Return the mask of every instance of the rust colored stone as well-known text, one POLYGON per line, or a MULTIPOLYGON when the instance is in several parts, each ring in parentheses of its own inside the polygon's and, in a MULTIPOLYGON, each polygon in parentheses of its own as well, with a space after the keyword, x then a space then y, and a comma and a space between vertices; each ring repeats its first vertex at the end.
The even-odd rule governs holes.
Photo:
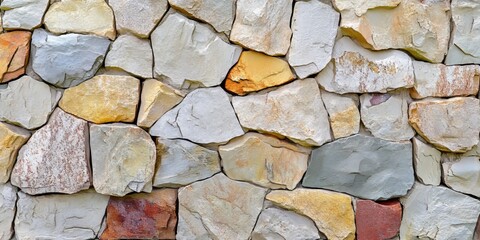
POLYGON ((400 202, 397 200, 391 200, 383 202, 376 202, 369 200, 356 200, 356 214, 355 218, 357 231, 357 240, 381 240, 390 239, 394 237, 398 234, 401 222, 402 214, 402 208, 400 202))
POLYGON ((25 73, 25 70, 28 62, 28 58, 30 50, 30 45, 31 33, 27 31, 14 31, 9 33, 0 34, 0 83, 4 83, 17 78, 25 73))

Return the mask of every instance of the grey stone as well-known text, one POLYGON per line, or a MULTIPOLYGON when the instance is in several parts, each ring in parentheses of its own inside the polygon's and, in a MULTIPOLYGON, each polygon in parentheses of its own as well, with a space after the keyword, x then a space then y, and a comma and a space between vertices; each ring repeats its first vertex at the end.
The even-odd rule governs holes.
POLYGON ((8 184, 0 184, 0 240, 8 240, 12 239, 13 230, 13 224, 15 216, 16 210, 17 192, 17 188, 13 187, 11 184, 7 183, 8 184))
POLYGON ((0 9, 4 11, 2 19, 4 29, 23 29, 30 30, 37 27, 41 25, 44 14, 49 4, 49 0, 3 0, 1 4, 0 9))
POLYGON ((432 146, 425 143, 416 137, 412 139, 414 154, 414 159, 415 173, 419 181, 424 184, 429 185, 439 185, 441 180, 442 171, 441 166, 441 152, 432 146))
POLYGON ((456 191, 480 197, 480 165, 479 156, 469 156, 468 154, 462 155, 463 154, 444 153, 442 156, 443 181, 447 186, 456 191))
POLYGON ((139 77, 146 78, 152 78, 153 70, 153 54, 149 39, 140 39, 131 35, 120 35, 112 44, 105 61, 105 67, 110 68, 118 68, 139 77))

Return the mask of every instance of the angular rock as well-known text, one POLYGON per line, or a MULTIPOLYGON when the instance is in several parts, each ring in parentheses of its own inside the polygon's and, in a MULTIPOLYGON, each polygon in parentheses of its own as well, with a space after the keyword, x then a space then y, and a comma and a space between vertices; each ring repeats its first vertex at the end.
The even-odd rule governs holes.
POLYGON ((104 38, 90 35, 71 34, 67 34, 59 36, 54 35, 42 29, 36 29, 32 37, 32 67, 35 73, 39 75, 44 81, 61 88, 67 88, 75 86, 94 76, 102 64, 110 44, 109 40, 104 38))
POLYGON ((276 208, 267 208, 262 211, 260 215, 254 230, 251 235, 252 240, 275 239, 298 239, 296 240, 305 239, 327 239, 322 236, 321 238, 313 221, 306 217, 295 213, 291 211, 288 211, 276 208))
POLYGON ((229 91, 239 95, 244 95, 248 93, 283 84, 288 82, 294 79, 294 76, 290 69, 288 63, 283 60, 260 53, 252 51, 245 51, 241 54, 238 62, 230 71, 225 82, 225 88, 229 91))
POLYGON ((360 128, 360 113, 358 107, 359 99, 357 95, 353 94, 347 94, 341 95, 321 90, 321 96, 324 104, 329 116, 330 124, 332 130, 333 136, 336 139, 353 135, 358 133, 360 128))
POLYGON ((73 195, 53 194, 38 196, 30 196, 22 192, 18 192, 17 213, 15 220, 15 232, 17 239, 94 239, 100 230, 102 222, 109 199, 109 197, 101 194, 96 193, 92 190, 88 190, 73 195))
POLYGON ((47 193, 66 193, 71 194, 90 187, 91 182, 90 167, 90 156, 88 138, 88 125, 86 121, 74 117, 57 108, 53 113, 46 125, 33 133, 29 141, 20 149, 17 160, 11 174, 11 183, 20 188, 23 192, 33 195, 47 193))
POLYGON ((303 78, 319 72, 330 62, 332 55, 335 39, 338 29, 340 14, 334 10, 331 6, 317 1, 299 1, 295 3, 292 21, 292 28, 293 34, 289 51, 287 57, 289 63, 294 69, 299 78, 303 78))
POLYGON ((456 154, 446 153, 442 155, 443 182, 450 188, 459 192, 470 194, 475 196, 480 197, 480 165, 479 156, 472 156, 456 154))
POLYGON ((134 125, 119 123, 111 123, 113 124, 90 125, 90 140, 92 160, 93 180, 93 185, 96 191, 103 194, 118 196, 123 196, 132 192, 151 192, 152 188, 152 180, 154 173, 156 158, 155 144, 147 132, 134 125))
POLYGON ((164 15, 168 8, 168 4, 167 0, 138 0, 134 1, 126 0, 117 0, 108 2, 113 11, 115 16, 116 29, 120 35, 130 33, 142 38, 148 38, 155 27, 164 15))
POLYGON ((241 48, 237 46, 231 45, 225 42, 210 29, 203 25, 187 18, 177 13, 169 13, 164 18, 160 24, 153 32, 151 38, 155 59, 154 73, 156 78, 161 78, 166 82, 177 88, 185 88, 203 86, 208 87, 220 85, 230 69, 237 61, 241 52, 241 48))
POLYGON ((183 140, 169 140, 157 138, 156 144, 157 146, 157 166, 153 184, 154 187, 175 187, 187 185, 200 180, 208 178, 221 171, 219 154, 215 151, 213 151, 196 144, 183 140))
POLYGON ((441 152, 433 147, 423 142, 416 137, 412 139, 414 154, 414 159, 415 173, 419 181, 424 184, 429 185, 439 185, 440 183, 442 173, 441 166, 441 152))
POLYGON ((382 240, 394 238, 398 233, 400 228, 402 217, 402 206, 398 200, 393 200, 385 202, 376 202, 368 200, 360 200, 356 200, 355 217, 357 233, 357 240, 382 240))
POLYGON ((427 141, 432 144, 438 149, 443 151, 458 152, 466 152, 479 143, 480 123, 480 103, 478 99, 471 97, 456 97, 448 99, 428 99, 410 104, 409 113, 409 121, 412 127, 427 141))
POLYGON ((292 0, 237 0, 236 7, 236 12, 235 19, 230 36, 230 40, 235 43, 256 51, 265 53, 274 56, 285 55, 289 49, 292 32, 290 28, 290 19, 292 15, 292 0))
POLYGON ((0 184, 0 239, 5 240, 12 239, 13 232, 13 224, 15 216, 16 211, 17 189, 8 183, 6 184, 0 184))
POLYGON ((103 239, 175 239, 175 229, 177 221, 176 210, 177 190, 173 189, 164 189, 160 190, 155 190, 148 194, 141 193, 129 195, 122 198, 115 197, 111 197, 107 208, 106 227, 100 238, 103 239))
POLYGON ((267 200, 271 201, 276 205, 286 209, 291 210, 308 217, 314 221, 318 229, 330 240, 351 240, 355 239, 355 230, 354 213, 351 201, 351 197, 347 195, 323 190, 305 189, 300 188, 292 191, 282 190, 276 190, 269 193, 266 197, 267 200))
POLYGON ((29 58, 30 50, 30 43, 31 33, 27 31, 15 31, 11 32, 0 34, 0 84, 4 83, 17 78, 25 73, 27 64, 29 58))
POLYGON ((180 240, 185 239, 248 239, 253 229, 258 216, 261 212, 266 190, 247 183, 234 181, 230 179, 221 173, 203 181, 196 182, 188 186, 179 189, 178 193, 179 205, 179 218, 176 238, 180 240))
POLYGON ((109 38, 113 40, 116 36, 114 21, 114 15, 112 10, 104 0, 85 0, 81 1, 75 0, 61 0, 56 2, 52 3, 45 15, 44 20, 45 27, 51 32, 57 34, 61 34, 69 32, 78 33, 93 34, 109 38))
POLYGON ((222 0, 224 1, 208 0, 199 1, 195 0, 169 0, 170 5, 174 8, 186 15, 192 17, 201 21, 206 22, 213 26, 217 32, 222 32, 229 33, 231 29, 235 16, 235 10, 236 0, 222 0))
POLYGON ((44 14, 49 4, 49 0, 37 0, 33 1, 29 0, 3 0, 1 4, 0 9, 4 11, 2 21, 4 29, 22 29, 31 30, 41 25, 44 14))
POLYGON ((450 239, 472 239, 479 214, 480 214, 480 202, 477 200, 444 187, 427 186, 417 183, 406 197, 402 198, 401 202, 403 206, 403 215, 400 230, 400 239, 413 239, 417 238, 445 240, 450 239))
POLYGON ((251 132, 232 140, 227 144, 219 147, 219 151, 222 161, 223 170, 227 176, 235 180, 248 181, 261 186, 274 189, 283 188, 294 189, 302 178, 307 168, 308 156, 310 151, 273 137, 251 132))
POLYGON ((433 62, 442 62, 447 51, 450 34, 450 8, 448 0, 430 1, 390 0, 384 1, 379 1, 363 0, 359 1, 345 0, 334 0, 332 4, 340 11, 342 18, 340 25, 343 34, 354 38, 358 41, 365 47, 375 50, 379 50, 395 48, 405 50, 417 58, 433 62))
POLYGON ((360 93, 379 92, 383 93, 398 88, 408 88, 413 86, 414 82, 414 73, 411 59, 406 53, 396 50, 375 51, 370 51, 361 47, 355 43, 348 37, 344 37, 336 42, 332 56, 333 60, 317 75, 316 79, 323 88, 328 91, 342 94, 345 93, 360 93))
POLYGON ((11 82, 7 85, 0 85, 0 121, 4 121, 29 129, 34 129, 44 125, 47 121, 49 116, 55 107, 61 95, 61 93, 50 87, 45 83, 35 80, 28 76, 24 76, 19 79, 11 82))
POLYGON ((180 104, 165 114, 154 124, 150 130, 150 135, 170 139, 181 138, 189 140, 193 142, 202 144, 215 143, 224 143, 235 137, 242 135, 244 133, 238 121, 234 111, 230 103, 228 96, 219 86, 215 88, 203 88, 195 90, 188 94, 180 104))
POLYGON ((104 75, 97 75, 91 79, 82 83, 78 86, 66 89, 62 98, 60 101, 59 106, 65 111, 89 121, 96 123, 121 122, 134 122, 139 101, 139 89, 140 81, 134 77, 126 76, 104 75))
POLYGON ((384 200, 406 195, 407 191, 411 188, 414 182, 414 175, 412 163, 412 146, 410 142, 391 142, 381 139, 373 137, 361 135, 356 135, 349 137, 340 139, 316 149, 312 151, 311 160, 302 183, 303 187, 322 188, 347 193, 354 196, 374 200, 384 200))
MULTIPOLYGON (((29 138, 31 134, 27 131, 19 127, 4 123, 0 122, 0 184, 8 182, 10 177, 11 171, 16 160, 19 149, 26 143, 29 138)), ((0 237, 1 240, 1 234, 0 237)))
POLYGON ((361 120, 365 127, 376 137, 391 141, 401 141, 410 140, 415 135, 415 131, 411 127, 408 122, 408 107, 411 100, 408 90, 398 90, 382 94, 364 94, 360 96, 361 110, 361 120))

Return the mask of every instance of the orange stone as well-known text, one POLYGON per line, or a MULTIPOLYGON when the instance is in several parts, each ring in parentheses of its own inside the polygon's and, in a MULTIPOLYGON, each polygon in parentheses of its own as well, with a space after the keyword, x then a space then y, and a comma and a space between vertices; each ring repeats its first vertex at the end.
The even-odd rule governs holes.
POLYGON ((14 31, 9 33, 0 34, 0 83, 4 83, 17 78, 25 73, 25 70, 28 62, 28 58, 30 50, 30 46, 31 32, 25 31, 14 31))

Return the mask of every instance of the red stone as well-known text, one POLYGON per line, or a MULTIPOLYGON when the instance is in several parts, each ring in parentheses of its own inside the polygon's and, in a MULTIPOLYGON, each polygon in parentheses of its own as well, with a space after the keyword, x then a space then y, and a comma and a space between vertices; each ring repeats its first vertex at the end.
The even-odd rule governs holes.
POLYGON ((164 189, 160 190, 155 190, 150 193, 145 193, 133 194, 122 197, 111 197, 107 209, 106 228, 100 239, 175 239, 175 229, 177 221, 176 210, 177 190, 173 189, 164 189))
POLYGON ((368 200, 357 200, 356 203, 356 216, 355 216, 357 232, 357 240, 383 240, 393 238, 398 234, 401 222, 402 212, 402 208, 400 202, 397 200, 393 200, 382 202, 376 202, 368 200))

